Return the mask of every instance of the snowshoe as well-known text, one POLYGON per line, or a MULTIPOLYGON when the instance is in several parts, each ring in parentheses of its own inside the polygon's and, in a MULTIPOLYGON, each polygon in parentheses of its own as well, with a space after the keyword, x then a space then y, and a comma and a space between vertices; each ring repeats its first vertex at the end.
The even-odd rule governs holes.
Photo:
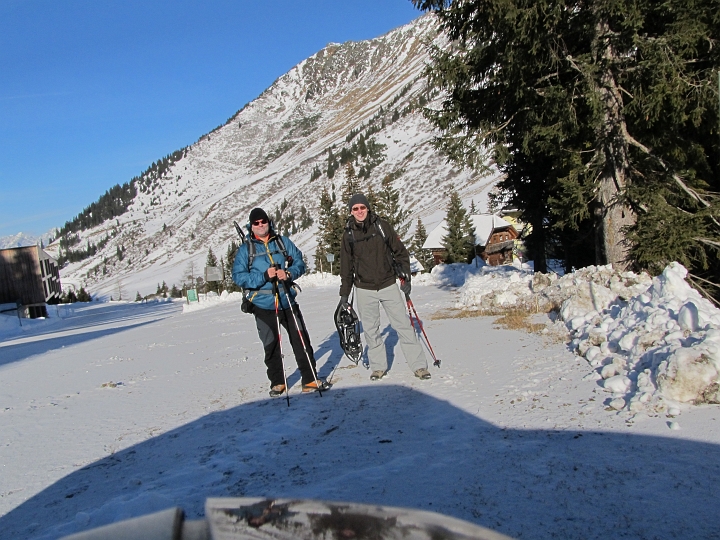
POLYGON ((352 306, 344 307, 338 304, 334 317, 336 326, 339 336, 341 346, 346 356, 356 365, 359 363, 362 355, 363 348, 360 336, 360 326, 359 319, 352 306))

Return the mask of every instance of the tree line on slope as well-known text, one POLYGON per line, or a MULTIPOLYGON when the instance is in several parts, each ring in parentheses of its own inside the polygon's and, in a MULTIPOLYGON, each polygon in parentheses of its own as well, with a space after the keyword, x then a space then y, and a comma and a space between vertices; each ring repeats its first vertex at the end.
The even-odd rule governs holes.
MULTIPOLYGON (((342 237, 346 229, 349 217, 348 203, 353 194, 362 192, 366 195, 373 212, 389 222, 408 249, 428 272, 435 265, 432 253, 422 247, 428 237, 422 219, 418 218, 412 239, 406 238, 410 225, 410 211, 400 204, 400 193, 392 184, 404 173, 401 169, 385 176, 378 191, 374 190, 370 184, 357 176, 350 162, 346 167, 344 184, 339 198, 336 196, 334 186, 331 192, 325 188, 321 194, 318 221, 318 232, 314 263, 316 270, 327 270, 338 276, 340 270, 339 265, 342 237), (327 254, 333 255, 335 263, 331 266, 327 260, 327 254)), ((442 242, 446 252, 445 263, 469 262, 475 257, 475 232, 466 210, 457 191, 450 189, 446 218, 447 232, 442 242)))
POLYGON ((66 222, 58 231, 59 245, 59 263, 61 267, 67 262, 78 262, 93 256, 106 245, 109 237, 105 237, 96 244, 87 243, 86 249, 71 249, 80 241, 77 233, 97 226, 109 220, 114 219, 125 213, 137 195, 138 189, 142 192, 153 190, 158 184, 158 180, 169 170, 172 165, 187 154, 187 147, 172 153, 154 162, 140 175, 121 185, 117 184, 105 192, 97 201, 90 204, 71 220, 66 222))

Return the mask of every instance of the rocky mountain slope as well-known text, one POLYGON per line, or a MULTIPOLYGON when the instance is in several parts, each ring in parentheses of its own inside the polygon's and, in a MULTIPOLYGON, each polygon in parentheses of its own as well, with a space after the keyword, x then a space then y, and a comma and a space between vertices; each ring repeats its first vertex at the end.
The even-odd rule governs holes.
MULTIPOLYGON (((160 282, 180 284, 189 271, 200 276, 209 247, 220 258, 236 235, 231 221, 245 222, 251 208, 260 206, 271 212, 282 206, 284 216, 292 216, 293 238, 311 262, 314 249, 319 196, 325 187, 340 197, 347 170, 339 161, 348 155, 364 186, 378 189, 383 178, 392 174, 403 203, 430 228, 443 217, 449 186, 455 186, 469 203, 471 199, 484 211, 487 192, 495 178, 457 169, 431 146, 433 131, 421 111, 438 97, 428 91, 423 75, 429 41, 437 39, 433 16, 425 16, 373 40, 329 45, 276 80, 273 85, 229 119, 226 124, 203 136, 194 144, 161 161, 136 181, 137 194, 125 214, 77 234, 75 246, 102 245, 94 256, 65 266, 61 274, 64 285, 84 286, 96 295, 128 298, 152 293, 160 282)), ((58 242, 47 249, 58 255, 58 242)))

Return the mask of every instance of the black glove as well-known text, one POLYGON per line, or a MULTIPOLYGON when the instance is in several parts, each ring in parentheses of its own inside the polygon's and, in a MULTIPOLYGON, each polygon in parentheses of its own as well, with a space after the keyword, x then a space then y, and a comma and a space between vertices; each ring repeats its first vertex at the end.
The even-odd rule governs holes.
POLYGON ((344 309, 348 309, 351 307, 348 300, 348 296, 341 296, 339 304, 344 309))
POLYGON ((410 279, 406 279, 402 281, 401 280, 400 290, 407 296, 409 296, 411 291, 411 284, 410 279))
POLYGON ((272 282, 273 283, 278 282, 278 278, 277 273, 274 277, 270 277, 268 271, 270 269, 267 269, 264 273, 263 275, 265 280, 268 282, 272 282))

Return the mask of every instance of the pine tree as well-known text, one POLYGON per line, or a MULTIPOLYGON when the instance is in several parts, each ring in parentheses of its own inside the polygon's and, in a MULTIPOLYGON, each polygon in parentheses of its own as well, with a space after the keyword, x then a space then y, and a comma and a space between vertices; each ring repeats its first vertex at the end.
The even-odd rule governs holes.
POLYGON ((424 268, 424 270, 429 272, 434 267, 434 258, 430 250, 423 249, 423 246, 427 239, 427 232, 422 220, 418 218, 415 232, 411 246, 411 248, 416 259, 421 263, 424 268))
POLYGON ((135 301, 138 302, 142 301, 143 297, 140 295, 139 291, 137 291, 135 301))
MULTIPOLYGON (((213 252, 211 247, 209 247, 206 259, 206 267, 218 267, 218 260, 213 252)), ((220 283, 212 281, 214 282, 206 282, 205 287, 206 292, 212 291, 217 293, 218 291, 219 293, 220 283)))
POLYGON ((434 10, 453 49, 434 49, 429 76, 446 96, 440 109, 427 110, 428 117, 442 132, 437 144, 456 162, 481 170, 487 159, 482 150, 490 147, 499 169, 507 175, 502 187, 511 195, 524 220, 533 226, 530 241, 535 251, 536 267, 556 245, 570 253, 584 252, 589 242, 597 263, 628 264, 657 271, 673 259, 684 260, 692 272, 716 282, 720 276, 720 263, 716 251, 720 244, 720 147, 718 139, 717 74, 720 62, 715 44, 720 40, 716 1, 687 2, 682 0, 621 2, 602 0, 592 2, 493 0, 450 2, 443 0, 412 0, 418 8, 434 10))
POLYGON ((174 283, 171 289, 170 294, 171 298, 180 298, 182 297, 182 293, 177 287, 174 283))
POLYGON ((328 156, 327 160, 328 160, 327 170, 326 170, 328 178, 333 178, 336 170, 338 169, 339 165, 333 153, 332 148, 328 148, 328 156))
POLYGON ((462 204, 462 201, 457 191, 452 189, 450 193, 450 197, 447 209, 446 220, 446 225, 447 233, 442 239, 444 247, 447 253, 445 260, 446 263, 462 262, 469 262, 473 260, 475 253, 475 241, 474 228, 465 209, 462 204))
POLYGON ((377 201, 375 205, 375 213, 388 221, 403 240, 410 226, 410 211, 402 208, 399 201, 399 191, 392 186, 393 179, 393 175, 386 175, 381 182, 381 188, 377 195, 377 201))
MULTIPOLYGON (((335 261, 339 261, 342 237, 345 225, 345 221, 334 204, 330 195, 326 189, 321 193, 318 223, 318 244, 315 253, 315 267, 317 270, 322 269, 330 271, 330 266, 326 259, 327 253, 332 253, 335 257, 335 261)), ((333 273, 338 274, 340 264, 333 264, 333 273)))
POLYGON ((233 239, 228 247, 225 261, 224 274, 224 280, 223 285, 225 290, 232 292, 240 291, 240 287, 237 286, 233 280, 232 275, 232 271, 238 247, 237 243, 233 239))
POLYGON ((346 209, 353 194, 354 195, 361 192, 360 183, 353 166, 351 162, 347 164, 345 172, 345 181, 343 185, 343 190, 341 196, 341 203, 346 209))
POLYGON ((80 302, 91 302, 92 299, 90 295, 84 288, 85 287, 80 287, 80 288, 77 295, 77 301, 80 302))
POLYGON ((474 199, 471 199, 470 214, 471 215, 475 215, 477 214, 477 210, 475 204, 474 199))

